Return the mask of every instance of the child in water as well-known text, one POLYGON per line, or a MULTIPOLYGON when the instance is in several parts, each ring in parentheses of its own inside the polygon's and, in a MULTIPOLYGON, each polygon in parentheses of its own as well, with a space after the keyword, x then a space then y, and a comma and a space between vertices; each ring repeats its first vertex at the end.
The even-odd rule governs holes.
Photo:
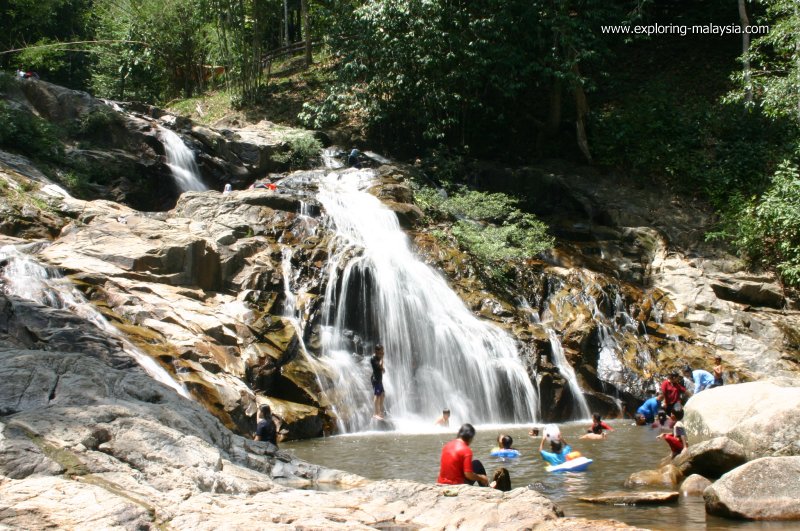
POLYGON ((549 452, 544 450, 544 445, 548 438, 548 434, 547 433, 542 437, 539 448, 540 454, 545 461, 552 465, 559 465, 566 462, 566 457, 572 450, 570 446, 568 445, 559 432, 554 436, 549 437, 551 451, 549 452))
POLYGON ((672 457, 673 459, 688 448, 688 442, 684 425, 682 421, 684 414, 683 410, 675 410, 671 413, 670 417, 674 423, 672 434, 663 433, 657 436, 660 439, 664 439, 669 446, 672 453, 672 457))
POLYGON ((587 430, 587 434, 580 437, 580 439, 601 439, 606 437, 605 431, 615 431, 610 426, 601 420, 601 416, 597 413, 592 413, 592 426, 587 430))

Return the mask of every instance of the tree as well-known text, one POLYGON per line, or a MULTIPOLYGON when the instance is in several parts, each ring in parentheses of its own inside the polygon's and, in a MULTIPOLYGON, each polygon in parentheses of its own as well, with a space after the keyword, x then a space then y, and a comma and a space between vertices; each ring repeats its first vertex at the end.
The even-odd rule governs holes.
POLYGON ((728 96, 730 100, 746 101, 751 90, 756 101, 769 117, 793 116, 795 120, 800 121, 800 4, 795 0, 768 0, 766 14, 762 23, 769 23, 769 32, 752 41, 749 52, 743 54, 742 60, 751 67, 751 71, 745 71, 736 75, 740 88, 728 96))
POLYGON ((98 64, 93 77, 93 85, 99 94, 120 99, 132 98, 147 101, 162 101, 181 94, 187 98, 203 87, 205 76, 204 66, 207 64, 211 46, 205 0, 96 0, 94 10, 97 21, 97 33, 100 38, 98 64))
POLYGON ((0 68, 8 69, 21 67, 27 70, 34 70, 50 81, 81 89, 86 88, 93 59, 84 46, 71 46, 63 43, 93 40, 93 31, 91 17, 91 0, 0 0, 0 53, 0 68), (14 53, 7 53, 12 50, 19 50, 14 53))
POLYGON ((395 139, 402 135, 413 143, 440 143, 460 148, 498 146, 517 130, 530 131, 532 123, 541 123, 540 94, 551 93, 550 129, 558 129, 561 124, 563 89, 573 94, 577 137, 588 159, 585 119, 588 110, 587 89, 591 87, 585 71, 608 54, 608 44, 600 33, 600 25, 622 21, 635 2, 606 2, 599 0, 573 0, 565 2, 550 0, 367 0, 336 19, 329 44, 340 61, 338 69, 339 82, 322 105, 311 108, 302 116, 309 124, 320 126, 351 111, 363 117, 378 135, 395 139))

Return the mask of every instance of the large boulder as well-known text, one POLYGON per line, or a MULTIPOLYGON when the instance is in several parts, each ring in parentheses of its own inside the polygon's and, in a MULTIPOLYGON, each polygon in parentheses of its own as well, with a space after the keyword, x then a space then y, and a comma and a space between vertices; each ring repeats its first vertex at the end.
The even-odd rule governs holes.
POLYGON ((679 493, 684 496, 702 496, 706 488, 712 484, 710 480, 698 474, 692 474, 684 480, 680 487, 679 493))
POLYGON ((684 420, 690 441, 724 436, 742 445, 749 459, 767 456, 800 456, 800 416, 796 413, 800 407, 800 388, 781 381, 760 381, 724 386, 704 391, 692 397, 687 403, 684 420))
POLYGON ((729 471, 745 463, 747 459, 744 447, 740 444, 725 437, 718 437, 713 439, 690 445, 688 449, 674 459, 673 463, 685 477, 696 474, 711 478, 717 478, 729 471))
POLYGON ((773 457, 761 458, 750 462, 728 473, 705 490, 704 497, 707 513, 721 516, 754 520, 800 520, 800 457, 773 457))

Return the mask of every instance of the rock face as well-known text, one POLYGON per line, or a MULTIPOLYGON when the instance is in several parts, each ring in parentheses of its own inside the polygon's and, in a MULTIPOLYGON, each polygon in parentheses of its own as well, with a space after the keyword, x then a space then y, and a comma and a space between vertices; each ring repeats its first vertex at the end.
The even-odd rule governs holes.
POLYGON ((800 456, 800 418, 797 414, 800 403, 800 388, 782 382, 762 381, 721 387, 704 391, 691 398, 687 404, 684 422, 691 440, 724 436, 741 445, 749 459, 767 456, 800 456))
POLYGON ((745 463, 747 458, 744 446, 726 437, 718 437, 713 439, 696 444, 691 444, 687 450, 676 457, 673 462, 683 476, 699 475, 711 478, 717 478, 729 471, 745 463))
POLYGON ((704 497, 707 512, 721 516, 754 520, 800 520, 800 457, 767 457, 752 461, 728 473, 705 490, 704 497))

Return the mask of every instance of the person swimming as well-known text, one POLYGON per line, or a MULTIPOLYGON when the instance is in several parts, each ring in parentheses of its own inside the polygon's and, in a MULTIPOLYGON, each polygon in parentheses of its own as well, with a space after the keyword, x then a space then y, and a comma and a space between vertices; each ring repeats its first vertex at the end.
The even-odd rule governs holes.
POLYGON ((572 450, 569 444, 565 441, 560 432, 546 431, 541 440, 539 449, 541 457, 547 462, 552 465, 556 465, 563 464, 567 459, 566 457, 572 450), (544 443, 549 440, 550 444, 550 452, 544 450, 544 443))
POLYGON ((592 424, 585 435, 581 436, 580 439, 600 439, 605 437, 606 435, 605 431, 615 431, 609 425, 602 421, 601 416, 597 413, 592 413, 592 424))

